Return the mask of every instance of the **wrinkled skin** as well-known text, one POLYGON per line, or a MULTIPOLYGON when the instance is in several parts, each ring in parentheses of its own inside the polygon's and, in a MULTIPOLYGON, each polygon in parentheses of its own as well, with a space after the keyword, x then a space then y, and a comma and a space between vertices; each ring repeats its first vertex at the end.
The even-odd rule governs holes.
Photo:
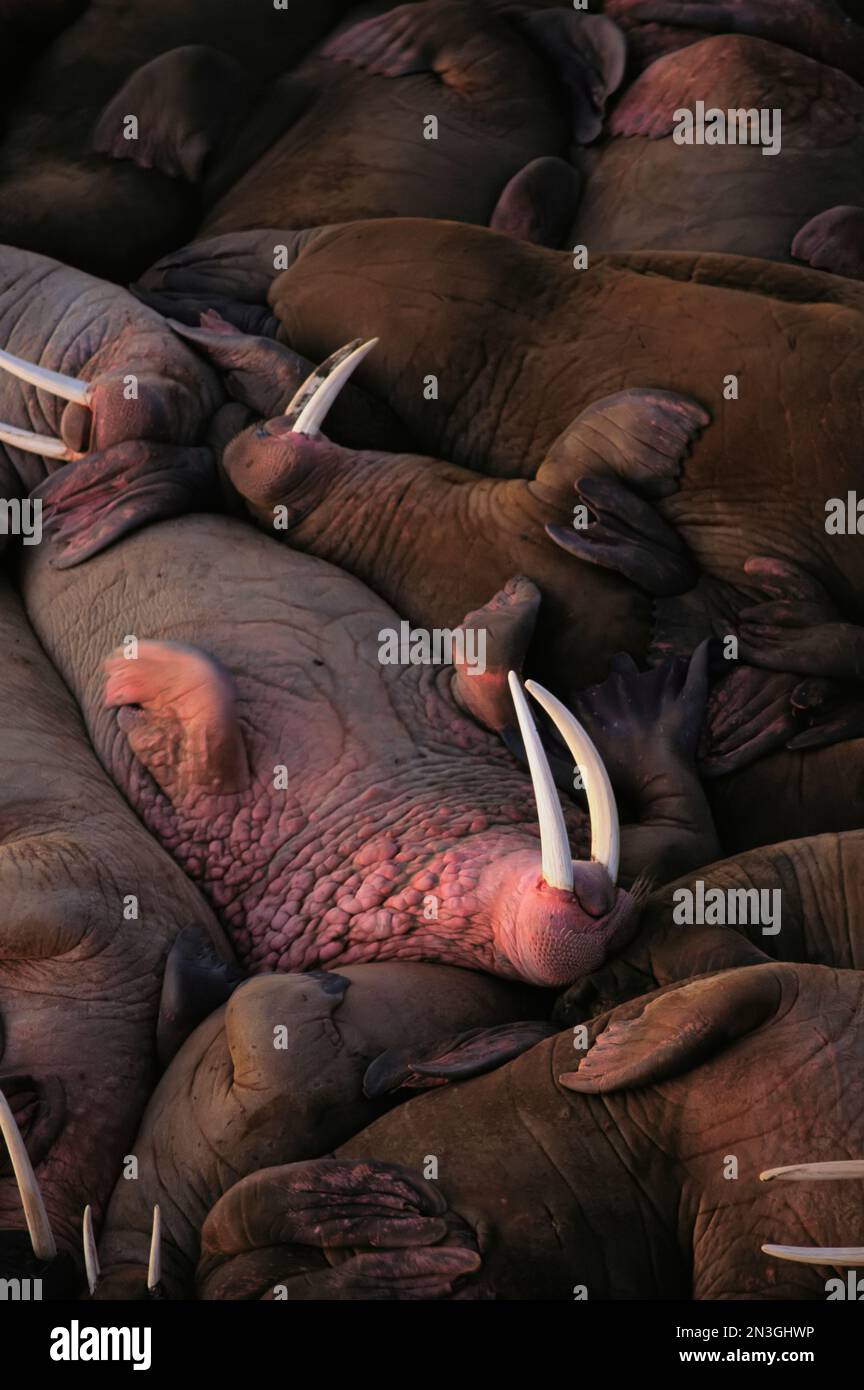
POLYGON ((0 368, 0 422, 60 441, 84 458, 69 463, 24 451, 10 443, 0 444, 0 476, 4 498, 20 497, 51 478, 43 496, 65 495, 68 488, 89 497, 91 540, 104 545, 133 525, 174 512, 207 494, 203 484, 210 467, 210 455, 200 446, 223 395, 217 377, 172 334, 161 318, 122 289, 45 258, 9 247, 0 249, 0 346, 31 364, 92 384, 94 393, 89 407, 51 395, 0 368), (137 397, 129 400, 129 374, 136 378, 137 397))
POLYGON ((262 72, 231 65, 221 53, 201 47, 176 50, 134 75, 107 107, 96 128, 95 147, 108 155, 200 183, 204 230, 210 234, 258 226, 308 227, 371 217, 409 215, 488 223, 507 184, 527 166, 538 160, 537 187, 505 202, 539 208, 562 187, 567 190, 557 217, 543 235, 559 241, 578 198, 578 180, 560 157, 599 134, 606 97, 622 80, 625 58, 624 38, 610 21, 563 8, 503 16, 476 0, 422 0, 365 20, 361 10, 305 64, 273 87, 262 86, 262 72), (139 113, 141 132, 137 141, 123 137, 127 112, 139 113), (427 136, 430 115, 438 122, 437 139, 427 136))
MULTIPOLYGON (((567 982, 592 967, 635 926, 637 907, 629 893, 614 888, 602 863, 577 863, 573 894, 541 881, 532 784, 497 740, 461 711, 455 696, 476 703, 471 677, 446 666, 381 665, 379 632, 398 628, 399 618, 361 584, 333 567, 270 542, 239 521, 203 516, 152 526, 73 570, 61 574, 50 564, 51 545, 34 548, 25 556, 24 593, 37 632, 78 699, 99 756, 147 825, 212 900, 242 959, 256 971, 306 969, 388 959, 441 961, 547 984, 567 982), (127 660, 116 646, 131 636, 142 642, 135 660, 127 660)), ((683 687, 672 678, 642 687, 634 673, 609 691, 611 719, 629 681, 646 693, 629 729, 616 734, 615 754, 639 781, 628 793, 641 820, 622 839, 622 871, 630 881, 649 865, 667 878, 710 856, 716 842, 691 761, 704 707, 704 677, 694 665, 683 687)), ((514 614, 518 636, 537 593, 522 582, 490 603, 488 671, 494 685, 518 659, 518 649, 506 648, 503 670, 493 660, 494 626, 514 614)), ((564 812, 578 856, 587 853, 586 815, 572 805, 564 812)), ((594 715, 603 734, 602 701, 594 715)))
POLYGON ((0 597, 0 815, 3 824, 0 876, 0 1087, 13 1107, 37 1176, 60 1254, 47 1268, 33 1262, 4 1144, 0 1140, 0 1278, 43 1277, 45 1296, 73 1294, 80 1277, 82 1212, 88 1202, 98 1223, 155 1080, 154 1030, 165 954, 182 926, 198 925, 227 951, 227 944, 199 893, 142 826, 99 767, 73 701, 41 651, 15 595, 5 584, 0 597), (138 901, 134 917, 130 894, 138 901))
POLYGON ((678 250, 726 252, 789 262, 795 235, 812 217, 839 204, 864 203, 864 89, 850 77, 791 50, 748 37, 722 36, 708 39, 658 60, 628 87, 609 118, 608 137, 599 146, 581 153, 578 162, 586 182, 577 217, 563 246, 586 245, 590 251, 678 250), (673 138, 675 110, 694 110, 697 99, 720 110, 761 108, 781 111, 780 152, 766 156, 759 145, 679 145, 673 138))
MULTIPOLYGON (((816 690, 800 691, 801 678, 860 681, 851 643, 848 671, 819 649, 838 621, 854 634, 864 574, 857 537, 825 533, 825 502, 854 488, 861 472, 858 456, 862 291, 856 284, 797 269, 729 257, 650 253, 594 258, 588 270, 575 271, 569 256, 527 246, 479 229, 414 221, 378 222, 288 237, 295 263, 270 287, 269 302, 292 349, 317 362, 354 336, 381 340, 356 373, 360 386, 383 398, 426 455, 452 459, 470 474, 433 460, 401 477, 398 460, 368 470, 367 491, 358 500, 345 465, 352 524, 335 536, 312 515, 308 525, 341 563, 359 565, 378 590, 390 594, 413 563, 414 547, 432 563, 447 603, 463 581, 470 590, 475 533, 479 554, 536 551, 525 567, 551 594, 553 624, 561 610, 564 571, 539 558, 549 514, 538 498, 552 460, 567 488, 575 475, 567 450, 580 413, 621 389, 660 388, 699 403, 711 420, 683 465, 657 477, 617 447, 617 437, 604 426, 593 457, 576 456, 582 473, 607 490, 586 500, 603 525, 559 537, 576 560, 569 585, 580 610, 580 682, 601 677, 617 649, 638 657, 689 651, 704 637, 737 635, 741 617, 756 608, 744 666, 731 672, 708 717, 714 742, 709 769, 715 776, 735 771, 814 727, 830 739, 856 736, 854 707, 837 717, 816 690), (818 641, 778 662, 768 649, 774 606, 803 602, 797 632, 818 622, 818 641), (476 485, 479 472, 535 480, 527 492, 476 485), (377 543, 373 562, 363 551, 363 515, 373 519, 377 543), (739 399, 724 400, 724 378, 735 371, 739 399), (423 392, 431 374, 439 381, 437 402, 423 392), (825 400, 833 402, 830 414, 814 434, 825 400), (650 616, 640 589, 659 598, 650 616), (657 521, 673 526, 655 542, 657 521), (341 288, 350 268, 351 301, 341 288), (779 468, 788 481, 778 497, 779 468)), ((227 312, 233 295, 264 296, 271 234, 261 232, 206 241, 166 259, 144 278, 148 293, 191 320, 215 301, 227 312)), ((315 504, 315 467, 299 470, 300 494, 315 504)), ((281 475, 276 467, 262 493, 267 505, 278 499, 281 475)), ((815 818, 800 825, 799 834, 825 829, 815 818)), ((839 797, 849 816, 857 815, 852 797, 839 797)))
POLYGON ((178 45, 208 42, 272 79, 293 66, 349 9, 348 0, 324 0, 279 12, 270 3, 239 7, 234 0, 147 0, 119 7, 111 0, 92 0, 80 18, 63 32, 33 69, 19 94, 0 146, 0 241, 54 256, 98 274, 125 282, 169 247, 192 235, 198 218, 197 199, 185 185, 161 176, 149 177, 133 167, 114 164, 91 152, 92 129, 101 110, 127 76, 143 63, 178 45))
POLYGON ((762 1243, 848 1247, 860 1237, 860 1205, 855 1182, 759 1182, 760 1171, 785 1164, 858 1157, 864 1143, 860 1089, 864 981, 858 972, 771 963, 705 977, 623 1005, 589 1024, 590 1045, 583 1053, 570 1030, 541 1043, 499 1071, 408 1101, 337 1150, 334 1159, 270 1168, 241 1181, 219 1202, 204 1225, 198 1287, 203 1298, 382 1299, 486 1297, 571 1301, 581 1284, 590 1299, 824 1299, 826 1275, 844 1275, 843 1269, 790 1263, 761 1252, 762 1243), (436 1183, 422 1177, 429 1154, 439 1159, 436 1183), (728 1181, 729 1154, 738 1158, 738 1180, 728 1181))
MULTIPOLYGON (((391 1032, 391 1046, 419 1056, 453 1032, 478 1026, 484 1029, 479 1067, 474 1055, 449 1073, 450 1079, 502 1064, 496 1022, 540 1017, 543 995, 500 994, 497 1017, 489 1004, 490 991, 502 988, 479 976, 426 966, 348 967, 349 990, 339 986, 339 976, 269 977, 247 984, 195 1031, 158 1085, 136 1141, 140 1177, 137 1183, 118 1182, 100 1245, 104 1277, 99 1297, 118 1297, 141 1288, 148 1247, 152 1206, 158 1201, 166 1219, 165 1289, 171 1297, 187 1297, 190 1261, 198 1256, 198 1234, 207 1212, 231 1185, 260 1168, 312 1158, 335 1145, 337 1132, 369 1123, 382 1105, 407 1099, 410 1089, 363 1091, 363 1072, 377 1055, 376 1038, 391 1032), (287 1049, 272 1051, 273 1028, 285 1022, 290 1033, 287 1049), (226 1125, 222 1101, 227 1073, 229 1105, 239 1110, 237 1122, 226 1125), (330 1025, 312 1033, 307 1019, 324 1016, 330 1025), (412 988, 423 989, 424 1008, 414 1012, 412 988), (399 1011, 401 1032, 393 1025, 393 1008, 399 1011), (466 990, 472 1009, 464 1013, 466 990)), ((559 1028, 574 1026, 629 1000, 691 977, 780 959, 858 970, 864 957, 864 940, 856 930, 864 835, 820 837, 747 854, 708 867, 652 894, 644 904, 638 933, 604 968, 561 994, 553 1014, 559 1028), (765 937, 759 927, 673 927, 671 892, 698 879, 710 888, 782 888, 781 932, 765 937), (851 885, 847 896, 837 893, 838 882, 851 885)), ((446 1084, 439 1072, 441 1047, 432 1048, 427 1086, 446 1084)), ((527 1032, 518 1044, 523 1051, 540 1039, 527 1032)), ((406 1078, 408 1088, 423 1088, 423 1075, 406 1078)), ((520 1034, 514 1030, 505 1035, 506 1046, 520 1034)), ((460 1050, 451 1046, 449 1055, 456 1063, 460 1050)))
POLYGON ((192 1297, 201 1225, 218 1198, 240 1178, 264 1167, 319 1155, 375 1119, 391 1102, 367 1099, 362 1093, 363 1072, 384 1047, 431 1043, 451 1033, 528 1018, 545 1012, 545 995, 478 974, 429 965, 386 963, 348 967, 343 972, 258 977, 239 988, 228 1004, 199 1027, 175 1059, 154 1094, 135 1143, 139 1180, 118 1182, 101 1237, 99 1298, 140 1297, 144 1287, 153 1205, 159 1203, 163 1221, 162 1285, 168 1297, 192 1297), (274 1040, 278 1029, 286 1030, 285 1042, 277 1048, 274 1040))

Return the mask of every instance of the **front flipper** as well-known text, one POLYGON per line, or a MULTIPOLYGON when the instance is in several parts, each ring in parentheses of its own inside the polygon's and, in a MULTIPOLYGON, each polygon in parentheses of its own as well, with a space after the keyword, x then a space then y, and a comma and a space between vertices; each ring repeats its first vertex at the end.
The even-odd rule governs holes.
POLYGON ((467 659, 454 661, 453 693, 458 703, 482 725, 502 735, 515 733, 512 702, 508 682, 509 670, 520 672, 533 636, 541 599, 537 586, 529 579, 517 575, 486 604, 466 616, 457 631, 464 638, 463 653, 467 659))
POLYGON ((801 675, 864 682, 864 629, 842 619, 832 599, 819 581, 798 565, 769 556, 757 556, 748 560, 744 566, 747 576, 764 591, 764 600, 741 610, 739 614, 740 653, 745 660, 764 668, 801 675))
POLYGON ((580 559, 618 573, 650 594, 661 597, 679 594, 692 588, 698 577, 696 565, 677 533, 656 511, 650 503, 637 496, 625 485, 611 478, 585 478, 576 483, 576 492, 589 519, 588 524, 570 529, 556 525, 546 525, 547 533, 554 542, 580 559))
POLYGON ((143 169, 155 169, 166 175, 195 183, 201 179, 206 161, 218 153, 249 114, 259 90, 259 82, 235 60, 213 48, 197 44, 166 52, 135 71, 104 109, 93 133, 93 149, 116 159, 131 160, 143 169))
POLYGON ((561 433, 537 472, 536 490, 561 501, 579 480, 589 478, 618 480, 642 496, 660 500, 677 492, 685 458, 712 417, 697 401, 676 392, 652 388, 628 388, 592 403, 561 433))
POLYGON ((243 791, 249 785, 250 775, 244 743, 235 708, 235 694, 232 678, 217 662, 199 650, 179 643, 139 641, 136 654, 127 656, 121 647, 105 662, 104 706, 119 709, 118 721, 134 753, 173 803, 187 796, 203 793, 219 797, 243 791))
POLYGON ((850 278, 864 279, 864 208, 840 204, 810 219, 796 234, 791 247, 792 257, 808 262, 811 267, 850 278))
POLYGON ((743 663, 736 666, 712 688, 699 767, 704 777, 717 777, 739 770, 778 749, 804 747, 808 732, 821 724, 832 703, 832 682, 817 679, 801 680, 798 676, 783 672, 769 672, 743 663))
POLYGON ((451 1212, 437 1186, 403 1165, 363 1159, 327 1158, 262 1170, 240 1181, 215 1204, 203 1227, 197 1281, 199 1296, 205 1299, 268 1299, 294 1301, 447 1299, 459 1296, 463 1281, 478 1272, 481 1262, 472 1230, 451 1212))
POLYGON ((219 494, 214 458, 208 449, 135 440, 119 443, 64 466, 36 487, 31 495, 42 500, 44 525, 60 551, 51 563, 58 569, 70 568, 103 551, 118 539, 148 524, 209 506, 219 494))
POLYGON ((622 835, 622 870, 631 881, 646 872, 662 881, 718 857, 719 847, 711 815, 695 765, 696 751, 705 716, 708 687, 708 643, 701 644, 690 661, 675 659, 643 674, 625 653, 615 659, 607 681, 580 694, 574 702, 574 711, 600 749, 613 787, 625 800, 635 820, 622 835))
POLYGON ((377 1058, 366 1071, 363 1085, 364 1095, 373 1100, 402 1089, 421 1090, 481 1075, 498 1068, 561 1030, 550 1023, 535 1020, 500 1025, 492 1028, 470 1030, 425 1047, 390 1049, 377 1058))
POLYGON ((490 221, 490 229, 530 243, 557 250, 564 245, 577 214, 582 188, 582 177, 571 164, 557 157, 545 156, 532 161, 510 179, 499 198, 490 221))
POLYGON ((134 294, 159 312, 194 326, 199 324, 201 314, 214 308, 239 329, 275 336, 279 326, 268 308, 267 297, 272 283, 282 270, 289 268, 307 244, 327 232, 327 227, 304 230, 274 228, 229 233, 196 241, 164 256, 142 275, 139 281, 130 288, 134 294))

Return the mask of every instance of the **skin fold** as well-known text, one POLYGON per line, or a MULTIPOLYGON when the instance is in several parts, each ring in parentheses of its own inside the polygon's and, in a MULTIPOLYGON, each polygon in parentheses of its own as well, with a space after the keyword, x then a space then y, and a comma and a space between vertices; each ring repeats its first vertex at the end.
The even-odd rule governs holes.
POLYGON ((81 1217, 88 1203, 98 1224, 156 1076, 154 1028, 165 956, 180 928, 196 924, 227 952, 227 945, 202 897, 138 821, 98 765, 71 697, 40 649, 16 596, 5 582, 0 595, 0 634, 4 655, 0 677, 0 903, 0 1087, 15 1113, 35 1170, 59 1253, 50 1264, 33 1259, 5 1147, 0 1145, 0 1269, 4 1278, 43 1277, 46 1296, 72 1296, 81 1278, 81 1217))
POLYGON ((825 1299, 825 1279, 841 1270, 790 1263, 762 1253, 762 1243, 847 1246, 857 1238, 861 1214, 854 1184, 830 1182, 760 1183, 759 1172, 789 1163, 844 1159, 861 1153, 859 1071, 863 982, 858 972, 772 962, 724 972, 644 996, 592 1021, 583 1040, 567 1029, 490 1074, 434 1090, 400 1106, 323 1160, 272 1168, 243 1179, 222 1198, 205 1222, 197 1284, 202 1298, 375 1299, 495 1297, 499 1299, 825 1299))
MULTIPOLYGON (((387 959, 432 960, 555 985, 594 967, 635 924, 638 906, 628 892, 614 888, 603 863, 576 864, 573 892, 551 887, 542 878, 531 782, 497 738, 462 711, 483 696, 472 694, 472 677, 446 666, 380 664, 381 632, 398 628, 399 618, 359 582, 326 564, 266 540, 242 522, 200 515, 150 527, 70 572, 51 567, 49 546, 31 548, 24 561, 23 590, 32 623, 79 702, 99 756, 146 824, 211 900, 244 962, 254 970, 299 970, 387 959), (133 660, 117 645, 134 638, 141 643, 133 660)), ((668 878, 716 853, 716 841, 692 761, 705 699, 704 663, 643 681, 634 670, 620 674, 594 709, 600 736, 605 719, 621 724, 614 755, 631 780, 625 792, 639 822, 624 829, 621 870, 629 883, 648 867, 668 878), (636 698, 626 726, 618 713, 629 689, 636 698)), ((537 592, 522 582, 490 604, 489 676, 498 681, 494 629, 515 614, 517 638, 537 592)), ((578 858, 588 851, 586 814, 571 803, 563 812, 578 858)), ((502 639, 507 667, 518 666, 518 649, 502 639)))
POLYGON ((102 153, 200 184, 204 231, 210 234, 261 226, 312 226, 378 216, 411 215, 488 223, 507 184, 528 165, 536 166, 536 187, 525 188, 516 201, 535 208, 547 194, 567 187, 559 214, 545 232, 557 242, 578 197, 578 179, 560 157, 599 133, 606 96, 618 86, 625 66, 625 40, 611 21, 561 8, 504 15, 474 0, 423 0, 369 17, 360 9, 305 64, 273 86, 262 85, 263 73, 241 69, 216 50, 198 46, 167 53, 134 75, 107 106, 96 127, 95 146, 102 153), (140 139, 124 138, 124 120, 130 110, 139 114, 140 139), (438 123, 429 139, 429 117, 438 123))
POLYGON ((197 200, 186 186, 163 176, 147 176, 132 166, 112 164, 91 151, 92 131, 101 110, 131 72, 160 53, 184 44, 209 43, 271 78, 293 67, 348 9, 348 0, 319 0, 291 11, 277 11, 272 4, 240 7, 232 0, 144 0, 119 7, 111 0, 91 0, 77 21, 67 28, 33 67, 17 99, 0 144, 0 240, 53 256, 115 280, 127 281, 163 251, 192 235, 197 221, 197 200))
POLYGON ((864 203, 864 89, 853 78, 775 43, 735 35, 709 38, 658 60, 626 89, 609 118, 607 138, 577 157, 585 185, 576 220, 562 246, 585 245, 592 250, 610 252, 645 250, 717 251, 790 262, 794 238, 810 219, 837 205, 864 203), (697 99, 708 108, 781 110, 780 147, 776 154, 764 155, 759 144, 681 145, 672 138, 678 109, 694 110, 697 99))
POLYGON ((140 1297, 144 1287, 153 1205, 159 1203, 163 1220, 163 1286, 168 1297, 194 1297, 194 1273, 200 1252, 199 1232, 210 1209, 234 1181, 261 1168, 322 1154, 390 1107, 389 1099, 372 1101, 362 1094, 363 1073, 383 1047, 432 1043, 451 1033, 543 1016, 549 1007, 544 994, 478 974, 445 967, 391 962, 374 966, 349 966, 345 971, 259 977, 242 986, 186 1043, 155 1092, 134 1146, 139 1162, 137 1182, 118 1181, 100 1241, 101 1278, 97 1298, 140 1297))

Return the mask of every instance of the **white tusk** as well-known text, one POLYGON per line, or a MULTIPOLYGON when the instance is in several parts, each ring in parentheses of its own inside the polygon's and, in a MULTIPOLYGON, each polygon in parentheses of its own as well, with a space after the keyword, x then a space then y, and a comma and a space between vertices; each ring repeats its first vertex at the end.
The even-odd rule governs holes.
POLYGON ((843 1160, 826 1162, 805 1163, 770 1169, 760 1173, 760 1181, 767 1182, 779 1179, 786 1181, 825 1181, 849 1179, 864 1179, 864 1160, 843 1160))
POLYGON ((0 1090, 0 1129, 8 1151, 19 1192, 33 1251, 37 1259, 44 1261, 53 1260, 57 1253, 55 1242, 34 1170, 14 1116, 4 1094, 0 1090))
POLYGON ((75 378, 34 365, 5 351, 0 350, 0 368, 50 394, 84 406, 89 406, 93 389, 91 384, 80 382, 75 378))
POLYGON ((802 1247, 766 1244, 761 1247, 763 1253, 789 1261, 811 1265, 864 1266, 864 1247, 802 1247))
POLYGON ((574 879, 572 859, 566 826, 557 790, 532 716, 515 672, 510 671, 508 679, 531 775, 540 829, 543 878, 550 887, 572 891, 574 879))
POLYGON ((292 418, 292 432, 314 437, 320 432, 320 426, 341 391, 355 370, 378 342, 378 337, 364 343, 359 340, 354 340, 336 352, 311 374, 299 389, 286 409, 285 415, 292 418))
POLYGON ((607 772, 598 751, 585 730, 572 713, 553 695, 535 682, 528 680, 525 687, 547 713, 564 739, 575 762, 581 771, 587 799, 592 833, 591 858, 604 866, 613 885, 617 882, 620 852, 620 833, 616 801, 607 772))
POLYGON ((158 1204, 153 1207, 153 1220, 147 1278, 147 1289, 151 1292, 157 1289, 161 1282, 161 1211, 158 1204))
POLYGON ((0 423, 0 443, 4 443, 25 452, 38 454, 47 457, 73 461, 83 456, 70 449, 62 440, 28 431, 11 425, 0 423))
POLYGON ((94 1294, 98 1285, 100 1276, 100 1267, 93 1229, 91 1205, 85 1206, 83 1221, 83 1245, 86 1275, 90 1294, 94 1294))

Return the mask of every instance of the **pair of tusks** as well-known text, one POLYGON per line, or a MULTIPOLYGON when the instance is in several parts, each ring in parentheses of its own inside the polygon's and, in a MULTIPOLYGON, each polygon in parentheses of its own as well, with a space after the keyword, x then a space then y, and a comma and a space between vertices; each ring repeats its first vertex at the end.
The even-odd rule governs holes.
MULTIPOLYGON (((93 389, 92 384, 80 382, 75 378, 34 365, 5 351, 0 350, 0 369, 52 395, 89 408, 92 399, 93 389)), ((67 461, 75 461, 84 456, 72 450, 61 440, 0 422, 0 441, 22 451, 67 461)))
MULTIPOLYGON (((617 880, 620 851, 620 835, 616 802, 606 769, 592 740, 573 714, 552 694, 532 680, 525 687, 549 715, 567 745, 581 774, 587 798, 592 830, 591 858, 605 867, 613 885, 617 880)), ((509 672, 509 682, 529 766, 538 811, 543 875, 548 886, 572 892, 574 881, 573 863, 564 819, 550 767, 516 674, 509 672)), ((322 422, 351 375, 380 340, 374 338, 365 342, 357 338, 330 356, 304 382, 285 409, 293 433, 314 437, 319 433, 322 422)))
MULTIPOLYGON (((592 836, 591 860, 604 866, 613 885, 617 882, 620 852, 620 834, 616 802, 608 775, 596 747, 579 721, 556 697, 534 681, 529 680, 524 687, 546 712, 564 740, 581 774, 588 804, 592 836)), ((567 831, 559 798, 547 757, 516 673, 510 671, 508 679, 531 775, 539 820, 543 878, 550 887, 573 892, 574 872, 567 831)))
MULTIPOLYGON (((762 1182, 780 1181, 834 1181, 852 1179, 864 1179, 864 1160, 843 1160, 800 1164, 766 1170, 759 1175, 762 1182)), ((761 1248, 764 1253, 783 1259, 804 1264, 846 1266, 864 1266, 864 1247, 814 1247, 765 1244, 761 1248)))
MULTIPOLYGON (((93 1228, 91 1205, 85 1207, 83 1219, 83 1245, 86 1274, 90 1295, 94 1295, 98 1286, 101 1274, 93 1228)), ((158 1204, 154 1205, 146 1287, 149 1295, 158 1296, 161 1283, 161 1211, 158 1204)))

